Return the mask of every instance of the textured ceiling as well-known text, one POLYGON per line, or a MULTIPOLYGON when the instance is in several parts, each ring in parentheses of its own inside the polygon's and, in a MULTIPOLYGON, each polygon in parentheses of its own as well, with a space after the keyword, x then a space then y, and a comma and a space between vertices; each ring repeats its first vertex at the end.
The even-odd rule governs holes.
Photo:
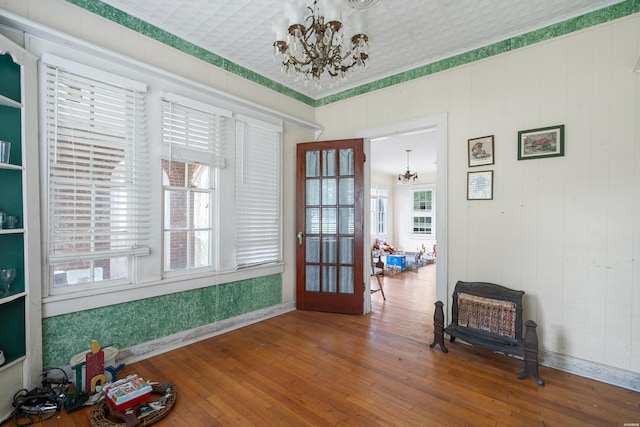
MULTIPOLYGON (((107 4, 194 44, 236 64, 312 98, 316 99, 427 64, 554 24, 623 1, 619 0, 380 0, 366 11, 371 46, 369 63, 364 70, 355 72, 346 83, 334 87, 323 77, 320 91, 313 85, 306 86, 281 73, 279 62, 273 60, 273 23, 284 16, 286 0, 102 0, 107 4)), ((354 9, 344 5, 342 16, 345 23, 354 9)), ((349 27, 345 24, 346 35, 350 35, 349 27)))
POLYGON ((412 150, 409 154, 409 168, 412 173, 417 172, 419 177, 425 177, 426 174, 432 174, 436 172, 436 144, 435 137, 436 133, 432 130, 427 130, 422 132, 396 135, 391 136, 387 138, 372 140, 371 145, 371 170, 375 172, 393 175, 397 177, 397 175, 402 174, 407 170, 407 154, 406 150, 412 150))
MULTIPOLYGON (((370 60, 365 68, 352 74, 347 82, 334 87, 323 77, 320 91, 313 85, 306 86, 290 77, 282 74, 280 65, 273 57, 273 23, 284 16, 286 0, 103 0, 101 1, 245 68, 313 99, 319 99, 355 87, 533 31, 618 3, 624 0, 380 0, 366 11, 370 41, 370 60)), ((406 170, 406 149, 411 149, 411 169, 423 174, 435 172, 435 147, 428 134, 398 136, 372 143, 372 169, 398 175, 406 170)), ((341 12, 345 23, 354 10, 346 5, 341 12)), ((349 27, 345 25, 346 36, 350 36, 349 27)))

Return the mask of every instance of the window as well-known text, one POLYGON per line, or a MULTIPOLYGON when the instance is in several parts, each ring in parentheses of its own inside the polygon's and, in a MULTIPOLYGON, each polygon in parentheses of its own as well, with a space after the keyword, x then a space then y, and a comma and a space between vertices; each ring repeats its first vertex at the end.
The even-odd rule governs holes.
POLYGON ((371 187, 371 236, 381 236, 387 234, 386 228, 387 214, 388 190, 384 188, 371 187))
POLYGON ((211 167, 204 165, 187 163, 168 160, 162 160, 163 168, 164 232, 164 271, 181 270, 211 266, 212 234, 212 220, 211 216, 213 200, 213 195, 211 167))
POLYGON ((236 264, 240 267, 281 261, 281 137, 282 125, 273 125, 239 114, 236 126, 236 243, 236 264))
POLYGON ((433 189, 416 189, 412 191, 413 195, 412 224, 412 234, 422 236, 433 234, 433 210, 434 193, 433 189))
POLYGON ((145 123, 145 97, 146 85, 50 55, 43 55, 41 71, 43 98, 44 131, 47 147, 47 243, 50 279, 55 287, 103 282, 129 282, 132 256, 148 254, 150 182, 145 123))
POLYGON ((201 268, 212 266, 214 194, 214 169, 225 165, 223 154, 223 136, 225 125, 225 117, 231 117, 230 112, 173 94, 163 94, 162 109, 162 145, 161 150, 163 177, 164 222, 163 228, 164 244, 164 255, 163 268, 165 272, 201 268))
POLYGON ((38 66, 41 156, 42 242, 44 282, 43 302, 50 313, 62 314, 186 290, 282 273, 282 118, 305 127, 312 125, 161 70, 107 51, 72 47, 29 35, 34 53, 41 58, 38 66), (109 293, 109 298, 97 297, 109 293))

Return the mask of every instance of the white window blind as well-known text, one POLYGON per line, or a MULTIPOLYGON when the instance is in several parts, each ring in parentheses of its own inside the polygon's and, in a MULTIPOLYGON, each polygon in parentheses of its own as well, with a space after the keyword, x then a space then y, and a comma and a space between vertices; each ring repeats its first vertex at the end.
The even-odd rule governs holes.
POLYGON ((222 137, 225 117, 231 117, 232 112, 174 94, 167 93, 163 95, 162 108, 162 146, 161 155, 163 159, 189 163, 202 163, 221 168, 225 167, 222 137))
POLYGON ((225 124, 232 112, 175 94, 164 93, 162 103, 162 142, 161 153, 164 176, 163 181, 164 215, 164 271, 186 270, 212 266, 212 251, 214 199, 214 176, 211 171, 212 167, 221 168, 225 166, 224 152, 225 124))
POLYGON ((121 256, 148 254, 150 214, 149 205, 151 195, 147 144, 146 139, 144 84, 52 56, 42 57, 41 77, 48 167, 47 173, 48 191, 48 239, 50 264, 68 263, 121 256))
POLYGON ((236 263, 238 267, 281 261, 281 230, 282 226, 281 211, 281 165, 281 133, 282 127, 259 121, 239 114, 237 118, 236 173, 236 263))

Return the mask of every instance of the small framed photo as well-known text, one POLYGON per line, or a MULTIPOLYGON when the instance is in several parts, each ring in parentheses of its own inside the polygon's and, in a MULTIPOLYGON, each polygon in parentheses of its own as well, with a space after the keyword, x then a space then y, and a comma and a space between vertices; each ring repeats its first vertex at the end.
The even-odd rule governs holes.
POLYGON ((467 187, 468 187, 467 196, 467 200, 493 200, 493 170, 488 171, 468 172, 467 187))
POLYGON ((538 158, 549 157, 564 156, 564 125, 558 125, 549 127, 520 131, 518 133, 518 160, 533 159, 538 158))
POLYGON ((494 135, 470 139, 468 141, 468 163, 469 167, 488 165, 494 164, 494 135))

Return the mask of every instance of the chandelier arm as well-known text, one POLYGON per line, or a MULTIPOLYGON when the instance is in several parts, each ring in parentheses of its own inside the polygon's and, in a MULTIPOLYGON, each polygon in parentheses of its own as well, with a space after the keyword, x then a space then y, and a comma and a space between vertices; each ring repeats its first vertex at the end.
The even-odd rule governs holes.
POLYGON ((291 62, 292 65, 299 66, 305 66, 311 64, 314 60, 315 59, 307 56, 307 60, 305 61, 301 61, 295 57, 293 56, 289 56, 287 62, 291 62))
MULTIPOLYGON (((290 61, 296 65, 303 66, 311 64, 317 57, 316 51, 317 51, 316 45, 310 41, 312 36, 316 37, 316 27, 317 23, 315 16, 311 7, 307 7, 312 14, 305 19, 305 23, 311 19, 311 26, 303 32, 303 36, 300 41, 299 41, 303 49, 304 57, 307 59, 303 61, 299 59, 292 54, 288 55, 290 61)), ((293 35, 295 33, 290 30, 289 32, 293 35)))
POLYGON ((305 64, 308 64, 312 62, 319 56, 316 54, 317 50, 316 45, 313 43, 308 43, 304 42, 303 45, 305 56, 309 58, 309 61, 305 62, 305 64), (310 49, 312 48, 313 50, 310 49))

